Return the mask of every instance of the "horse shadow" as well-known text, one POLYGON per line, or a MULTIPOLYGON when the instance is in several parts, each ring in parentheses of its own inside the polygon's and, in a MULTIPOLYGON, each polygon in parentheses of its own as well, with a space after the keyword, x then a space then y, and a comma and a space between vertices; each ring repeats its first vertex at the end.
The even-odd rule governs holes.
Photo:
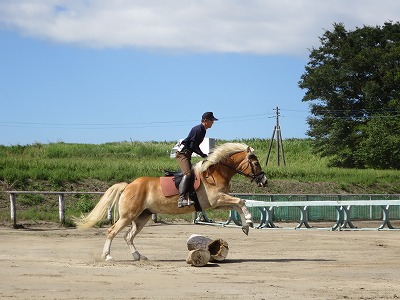
MULTIPOLYGON (((230 264, 253 263, 280 263, 303 262, 334 262, 337 260, 329 259, 314 259, 292 258, 273 259, 263 258, 250 258, 248 259, 226 259, 222 261, 208 262, 210 263, 205 266, 210 267, 218 267, 219 265, 230 264)), ((178 259, 163 259, 161 260, 152 260, 150 261, 157 262, 183 262, 186 260, 178 259)))
POLYGON ((236 264, 253 262, 262 263, 281 263, 300 262, 332 262, 337 260, 327 259, 312 259, 294 258, 290 258, 272 259, 257 258, 253 259, 226 259, 218 263, 225 264, 236 264))

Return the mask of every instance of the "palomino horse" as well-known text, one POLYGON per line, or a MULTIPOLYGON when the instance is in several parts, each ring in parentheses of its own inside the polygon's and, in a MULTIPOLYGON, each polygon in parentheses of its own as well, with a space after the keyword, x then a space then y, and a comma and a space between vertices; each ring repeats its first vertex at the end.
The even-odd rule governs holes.
MULTIPOLYGON (((163 193, 160 184, 160 178, 152 177, 140 177, 130 183, 116 183, 108 189, 95 207, 87 216, 77 220, 77 228, 88 228, 93 226, 104 217, 109 207, 114 205, 114 212, 118 207, 119 217, 117 222, 109 228, 102 255, 105 260, 111 260, 110 249, 113 238, 125 227, 131 224, 131 229, 127 231, 124 238, 128 245, 135 260, 148 259, 139 253, 133 243, 133 239, 143 228, 153 213, 170 214, 182 214, 196 211, 193 206, 177 208, 178 195, 166 197, 163 193)), ((248 177, 255 181, 260 186, 266 186, 267 179, 253 150, 246 145, 238 143, 227 143, 218 147, 204 160, 194 165, 194 173, 200 177, 201 183, 196 192, 202 209, 215 209, 234 210, 238 212, 241 218, 243 232, 247 235, 249 231, 249 227, 253 227, 252 217, 245 205, 243 200, 229 195, 229 186, 231 178, 237 173, 248 177)))

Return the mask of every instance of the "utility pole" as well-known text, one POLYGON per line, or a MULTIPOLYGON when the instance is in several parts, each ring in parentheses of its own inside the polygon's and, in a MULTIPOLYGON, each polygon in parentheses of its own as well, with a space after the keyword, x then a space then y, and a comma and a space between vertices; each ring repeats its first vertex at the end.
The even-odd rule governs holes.
POLYGON ((274 128, 272 136, 267 155, 266 160, 266 165, 268 164, 269 158, 274 141, 275 133, 276 133, 277 156, 277 164, 279 167, 281 157, 282 155, 282 160, 283 166, 286 166, 283 144, 279 122, 279 115, 280 117, 279 111, 279 107, 276 107, 276 124, 274 128))

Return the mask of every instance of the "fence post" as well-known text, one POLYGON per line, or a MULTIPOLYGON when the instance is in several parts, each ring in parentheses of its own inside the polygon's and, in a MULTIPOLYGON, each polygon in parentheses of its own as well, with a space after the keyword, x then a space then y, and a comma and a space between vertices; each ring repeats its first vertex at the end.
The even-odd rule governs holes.
POLYGON ((11 219, 13 224, 13 228, 17 228, 16 211, 16 195, 14 193, 10 193, 10 209, 11 219))
MULTIPOLYGON (((369 208, 370 216, 371 221, 373 218, 373 208, 371 205, 369 208)), ((370 195, 369 200, 372 200, 372 196, 371 197, 370 195)))
POLYGON ((64 225, 65 223, 65 207, 64 194, 59 194, 59 219, 61 224, 64 225))

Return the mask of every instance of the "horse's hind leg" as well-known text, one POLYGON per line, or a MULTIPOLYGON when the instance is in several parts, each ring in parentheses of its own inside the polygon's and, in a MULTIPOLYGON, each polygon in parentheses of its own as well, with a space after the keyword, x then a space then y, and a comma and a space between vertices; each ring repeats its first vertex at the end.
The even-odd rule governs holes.
POLYGON ((127 231, 124 237, 124 238, 130 249, 134 260, 136 261, 141 260, 147 260, 147 257, 144 256, 139 253, 136 248, 133 242, 134 237, 141 231, 149 219, 151 217, 152 213, 148 211, 143 211, 139 216, 139 217, 132 221, 132 225, 131 229, 127 231))
POLYGON ((105 244, 103 249, 102 258, 108 261, 113 259, 111 255, 110 254, 111 244, 114 237, 124 228, 129 224, 130 220, 128 219, 120 218, 117 222, 108 229, 108 233, 105 244))

